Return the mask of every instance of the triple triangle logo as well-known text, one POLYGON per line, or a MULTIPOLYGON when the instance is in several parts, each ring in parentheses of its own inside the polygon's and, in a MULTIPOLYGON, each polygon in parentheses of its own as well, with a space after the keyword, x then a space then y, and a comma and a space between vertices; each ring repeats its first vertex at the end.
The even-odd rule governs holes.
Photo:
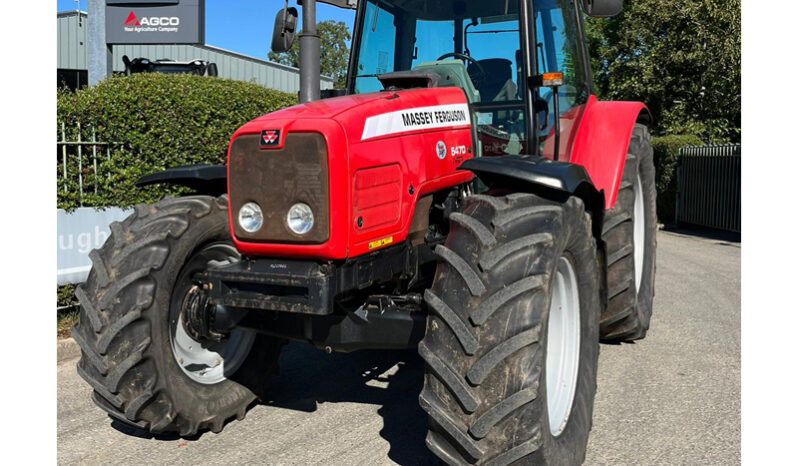
POLYGON ((279 143, 280 134, 280 130, 263 130, 261 133, 261 142, 260 147, 262 148, 270 146, 277 146, 279 143))
POLYGON ((125 21, 124 26, 130 27, 135 26, 140 26, 140 23, 135 15, 133 11, 131 11, 125 21))

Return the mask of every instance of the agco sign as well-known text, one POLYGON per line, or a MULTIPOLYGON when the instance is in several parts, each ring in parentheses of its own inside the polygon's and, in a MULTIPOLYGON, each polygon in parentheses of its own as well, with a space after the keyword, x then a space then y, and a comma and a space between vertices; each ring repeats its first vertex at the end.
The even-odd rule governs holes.
POLYGON ((125 30, 129 32, 139 32, 153 30, 157 27, 157 30, 163 32, 177 32, 180 24, 180 18, 176 16, 168 17, 165 16, 161 17, 156 16, 150 17, 143 17, 139 20, 132 10, 124 23, 125 30))
POLYGON ((204 44, 204 0, 106 0, 106 43, 111 44, 204 44))

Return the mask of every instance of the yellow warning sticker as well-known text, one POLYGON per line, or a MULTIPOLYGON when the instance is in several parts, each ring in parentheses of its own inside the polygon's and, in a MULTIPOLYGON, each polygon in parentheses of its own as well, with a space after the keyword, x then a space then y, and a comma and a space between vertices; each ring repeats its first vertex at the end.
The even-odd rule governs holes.
POLYGON ((393 240, 392 236, 385 238, 375 241, 369 243, 369 250, 370 250, 381 247, 387 245, 392 244, 393 240))

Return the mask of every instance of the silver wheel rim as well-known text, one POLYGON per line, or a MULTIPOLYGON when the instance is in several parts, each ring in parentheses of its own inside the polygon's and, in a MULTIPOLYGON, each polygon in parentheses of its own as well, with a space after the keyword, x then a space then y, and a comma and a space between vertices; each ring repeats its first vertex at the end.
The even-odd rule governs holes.
POLYGON ((573 266, 568 258, 560 257, 552 284, 547 336, 546 382, 547 407, 550 433, 555 437, 561 434, 566 427, 573 404, 578 375, 580 340, 580 307, 577 281, 573 266))
MULTIPOLYGON (((197 382, 206 385, 211 385, 219 383, 225 380, 239 368, 249 354, 256 336, 255 332, 242 329, 237 329, 231 332, 230 337, 220 342, 211 344, 199 342, 190 337, 183 327, 183 320, 178 311, 171 320, 171 345, 174 358, 180 368, 188 377, 197 382)), ((225 264, 238 260, 238 253, 230 244, 218 243, 207 246, 194 255, 204 254, 213 259, 207 264, 225 264)), ((178 301, 181 305, 186 296, 178 301)))
POLYGON ((633 239, 634 245, 634 255, 635 277, 636 291, 639 292, 642 281, 644 255, 645 235, 645 215, 642 184, 639 172, 634 186, 634 193, 635 199, 634 204, 633 223, 634 235, 633 239))

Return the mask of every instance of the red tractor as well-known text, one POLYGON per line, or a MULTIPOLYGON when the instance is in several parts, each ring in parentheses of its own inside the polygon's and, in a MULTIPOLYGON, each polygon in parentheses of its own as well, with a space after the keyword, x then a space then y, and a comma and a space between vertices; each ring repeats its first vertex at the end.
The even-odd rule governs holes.
MULTIPOLYGON (((151 432, 191 436, 208 429, 218 433, 230 418, 240 419, 263 391, 285 341, 304 341, 329 351, 417 348, 427 368, 419 403, 429 416, 428 448, 447 464, 578 464, 584 459, 593 410, 600 340, 620 342, 644 338, 650 322, 654 281, 656 212, 653 157, 647 128, 652 118, 643 103, 599 101, 592 95, 591 74, 583 30, 583 15, 610 16, 621 10, 622 0, 324 0, 356 11, 347 86, 338 96, 319 99, 319 40, 315 33, 315 0, 303 0, 301 104, 263 116, 244 125, 230 139, 227 166, 178 167, 142 178, 139 183, 173 183, 194 188, 198 194, 138 206, 129 218, 111 226, 112 234, 102 248, 91 253, 93 268, 86 283, 76 290, 83 310, 73 333, 83 352, 77 371, 94 388, 93 401, 114 418, 151 432)), ((277 16, 273 48, 284 51, 292 42, 298 12, 286 6, 277 16)))

